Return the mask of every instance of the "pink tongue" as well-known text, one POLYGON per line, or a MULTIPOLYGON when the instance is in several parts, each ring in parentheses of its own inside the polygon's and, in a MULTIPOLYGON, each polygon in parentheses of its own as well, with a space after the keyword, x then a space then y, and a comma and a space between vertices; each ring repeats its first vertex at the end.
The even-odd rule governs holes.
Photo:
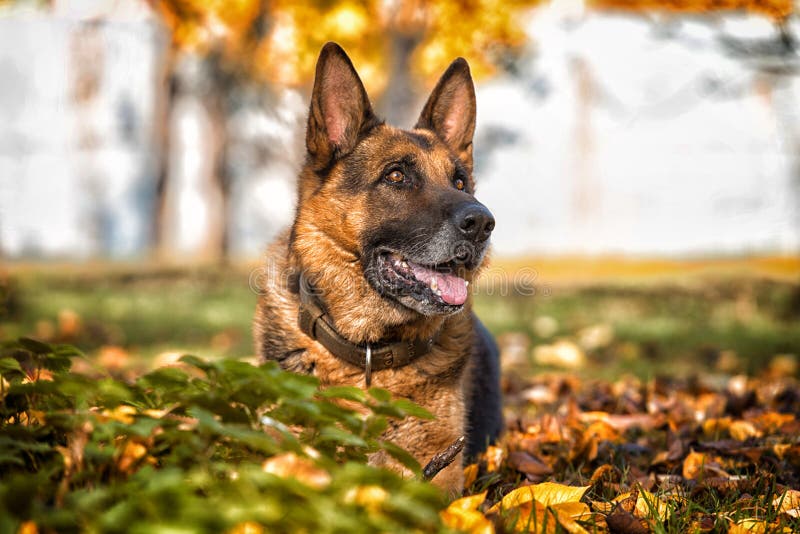
POLYGON ((451 274, 442 273, 408 262, 416 278, 430 286, 433 279, 435 278, 437 287, 441 294, 441 298, 447 303, 453 305, 463 305, 467 298, 467 285, 465 280, 455 275, 451 274))

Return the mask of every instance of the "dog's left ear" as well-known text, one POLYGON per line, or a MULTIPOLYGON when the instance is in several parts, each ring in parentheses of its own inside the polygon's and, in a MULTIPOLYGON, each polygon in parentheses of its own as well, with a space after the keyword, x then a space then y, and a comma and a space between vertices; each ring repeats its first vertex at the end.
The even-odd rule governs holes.
POLYGON ((476 102, 474 86, 467 60, 458 57, 448 68, 437 83, 421 113, 415 128, 428 129, 437 134, 470 170, 472 169, 472 142, 475 129, 476 111, 476 102))

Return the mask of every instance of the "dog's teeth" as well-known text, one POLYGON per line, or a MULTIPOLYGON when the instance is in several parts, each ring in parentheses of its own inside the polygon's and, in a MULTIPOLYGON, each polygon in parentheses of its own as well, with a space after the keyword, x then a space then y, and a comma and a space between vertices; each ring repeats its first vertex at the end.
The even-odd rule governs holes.
POLYGON ((407 269, 410 267, 406 261, 402 261, 400 265, 404 268, 407 269))
POLYGON ((435 277, 431 279, 430 285, 430 287, 435 293, 438 289, 438 283, 436 278, 435 277))
POLYGON ((465 280, 465 286, 467 286, 468 287, 470 283, 468 280, 465 280))

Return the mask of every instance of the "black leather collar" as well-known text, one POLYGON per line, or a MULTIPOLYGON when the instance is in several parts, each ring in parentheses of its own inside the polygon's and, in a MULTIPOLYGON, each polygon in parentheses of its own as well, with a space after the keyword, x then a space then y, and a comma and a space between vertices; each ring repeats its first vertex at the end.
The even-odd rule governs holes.
POLYGON ((438 337, 439 331, 431 338, 408 341, 384 342, 362 345, 354 344, 338 333, 332 324, 328 315, 319 303, 306 279, 301 274, 299 281, 300 304, 298 318, 298 324, 301 331, 324 346, 334 356, 365 371, 366 385, 370 385, 372 371, 403 367, 431 351, 438 337))

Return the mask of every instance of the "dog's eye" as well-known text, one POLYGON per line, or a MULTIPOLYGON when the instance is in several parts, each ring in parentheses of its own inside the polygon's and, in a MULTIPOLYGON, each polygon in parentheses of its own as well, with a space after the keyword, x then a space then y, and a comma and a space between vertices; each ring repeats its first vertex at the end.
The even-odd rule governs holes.
POLYGON ((463 179, 459 178, 458 178, 454 180, 454 185, 458 190, 463 191, 465 188, 465 183, 463 179))
POLYGON ((397 170, 393 170, 386 175, 386 180, 392 183, 402 183, 405 179, 405 175, 401 171, 397 170))

